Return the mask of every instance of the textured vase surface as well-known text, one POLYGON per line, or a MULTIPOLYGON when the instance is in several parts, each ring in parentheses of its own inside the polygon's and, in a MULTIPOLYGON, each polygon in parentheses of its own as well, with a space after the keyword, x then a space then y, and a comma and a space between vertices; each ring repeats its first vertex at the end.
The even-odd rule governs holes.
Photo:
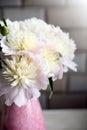
POLYGON ((20 107, 19 107, 14 104, 13 104, 10 106, 5 106, 4 113, 3 111, 3 115, 2 119, 3 117, 2 126, 2 130, 46 130, 46 127, 42 111, 40 104, 38 100, 39 99, 31 99, 28 103, 27 105, 20 107))

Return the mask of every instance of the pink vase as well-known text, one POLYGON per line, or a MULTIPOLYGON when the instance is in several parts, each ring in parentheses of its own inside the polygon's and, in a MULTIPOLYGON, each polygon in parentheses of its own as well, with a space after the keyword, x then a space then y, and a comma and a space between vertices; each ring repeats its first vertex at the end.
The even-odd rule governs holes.
POLYGON ((6 106, 5 104, 5 108, 3 113, 2 122, 2 128, 0 130, 2 129, 3 130, 46 130, 46 127, 42 111, 40 104, 38 100, 39 99, 31 99, 28 103, 27 105, 20 107, 19 107, 14 104, 10 105, 12 106, 6 106))

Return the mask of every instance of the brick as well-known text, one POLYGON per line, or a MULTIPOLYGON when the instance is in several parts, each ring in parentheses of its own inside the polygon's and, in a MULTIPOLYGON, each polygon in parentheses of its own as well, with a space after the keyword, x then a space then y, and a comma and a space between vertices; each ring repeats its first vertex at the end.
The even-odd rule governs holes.
POLYGON ((49 107, 50 109, 54 109, 63 108, 61 109, 66 108, 85 108, 86 106, 86 95, 82 94, 54 94, 51 100, 49 100, 49 107))
POLYGON ((22 20, 27 19, 33 17, 42 18, 40 19, 45 19, 45 13, 43 8, 34 8, 30 7, 32 8, 21 8, 23 9, 17 8, 8 8, 4 10, 4 17, 7 18, 11 19, 12 20, 22 20))
POLYGON ((40 98, 39 99, 42 109, 47 109, 48 107, 48 96, 45 94, 41 94, 40 98))
POLYGON ((1 18, 1 9, 0 11, 0 20, 1 18))
POLYGON ((46 5, 44 6, 49 5, 64 5, 65 1, 66 0, 26 0, 24 1, 25 5, 46 5))
POLYGON ((87 0, 67 0, 68 2, 67 1, 68 5, 73 6, 87 6, 87 0))
POLYGON ((0 6, 18 6, 22 5, 22 0, 0 0, 0 6))
POLYGON ((77 53, 75 56, 75 60, 74 60, 78 66, 77 67, 77 72, 85 72, 86 70, 86 54, 84 53, 77 53))
POLYGON ((70 76, 69 87, 70 91, 81 91, 79 92, 83 91, 86 92, 87 90, 87 75, 72 75, 70 76))
POLYGON ((86 30, 82 29, 84 30, 71 30, 69 31, 70 35, 70 37, 74 40, 77 45, 77 49, 82 49, 87 50, 87 30, 85 29, 86 30))
POLYGON ((66 7, 67 8, 59 8, 55 7, 54 9, 54 7, 50 7, 49 9, 48 7, 47 13, 47 17, 48 23, 56 25, 58 25, 63 28, 80 28, 85 27, 83 28, 87 27, 87 8, 76 8, 78 7, 72 8, 74 7, 70 8, 66 7))
POLYGON ((59 79, 54 82, 54 92, 62 92, 66 91, 67 79, 67 77, 65 75, 61 80, 59 79))
MULTIPOLYGON (((54 90, 52 91, 57 92, 65 92, 66 91, 67 83, 67 76, 64 74, 62 79, 58 79, 55 81, 53 83, 54 90)), ((48 87, 46 91, 46 92, 50 94, 50 88, 48 87)))

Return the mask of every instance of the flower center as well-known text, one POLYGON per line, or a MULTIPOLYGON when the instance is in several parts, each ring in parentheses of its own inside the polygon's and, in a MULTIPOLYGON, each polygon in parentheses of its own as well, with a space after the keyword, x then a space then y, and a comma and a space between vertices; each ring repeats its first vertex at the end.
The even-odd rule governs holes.
POLYGON ((59 53, 54 51, 55 50, 44 49, 43 52, 43 57, 48 65, 50 69, 50 72, 56 72, 54 71, 60 67, 60 61, 59 63, 60 55, 59 53))
POLYGON ((6 59, 5 61, 7 66, 3 67, 5 68, 4 74, 6 79, 11 83, 11 87, 14 87, 18 85, 22 87, 28 88, 30 84, 35 82, 37 78, 38 74, 38 69, 33 60, 24 56, 20 57, 20 58, 16 56, 15 58, 13 55, 12 60, 10 60, 6 59))

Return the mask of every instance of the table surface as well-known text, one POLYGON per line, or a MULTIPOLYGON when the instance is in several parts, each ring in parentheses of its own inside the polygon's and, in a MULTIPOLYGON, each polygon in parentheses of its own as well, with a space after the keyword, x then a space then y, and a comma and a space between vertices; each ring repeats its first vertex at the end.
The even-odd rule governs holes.
POLYGON ((79 109, 75 110, 71 109, 73 110, 44 110, 43 112, 45 120, 47 126, 47 130, 87 130, 87 109, 79 109))

